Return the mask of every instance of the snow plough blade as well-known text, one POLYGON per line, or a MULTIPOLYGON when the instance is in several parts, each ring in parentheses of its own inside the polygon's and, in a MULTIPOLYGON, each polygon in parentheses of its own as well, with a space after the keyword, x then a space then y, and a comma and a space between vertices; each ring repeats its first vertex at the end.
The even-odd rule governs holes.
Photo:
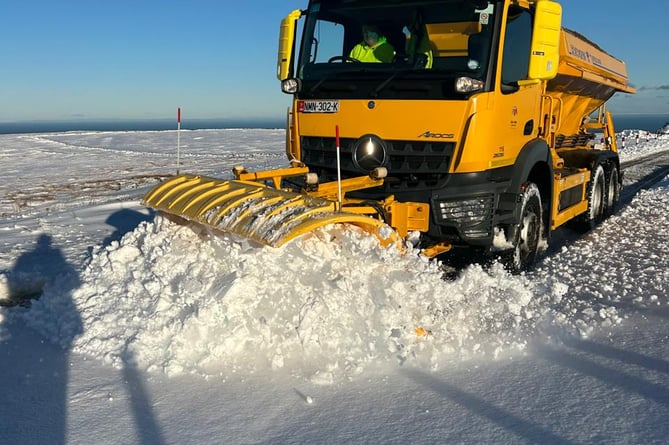
POLYGON ((184 174, 158 185, 144 196, 142 203, 148 207, 198 223, 218 231, 232 233, 268 246, 279 247, 299 236, 329 224, 340 223, 353 224, 377 236, 383 245, 397 242, 399 238, 392 230, 382 230, 389 227, 382 221, 366 215, 337 210, 337 202, 315 196, 276 189, 255 181, 233 180, 223 180, 207 177, 184 174))

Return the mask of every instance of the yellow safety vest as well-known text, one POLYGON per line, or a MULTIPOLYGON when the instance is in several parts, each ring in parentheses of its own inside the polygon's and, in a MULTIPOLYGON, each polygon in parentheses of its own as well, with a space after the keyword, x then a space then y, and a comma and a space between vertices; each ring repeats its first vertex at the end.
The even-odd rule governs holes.
POLYGON ((351 51, 349 56, 361 62, 384 63, 391 63, 395 54, 395 50, 387 41, 385 37, 381 37, 375 45, 370 47, 363 42, 356 45, 351 51))

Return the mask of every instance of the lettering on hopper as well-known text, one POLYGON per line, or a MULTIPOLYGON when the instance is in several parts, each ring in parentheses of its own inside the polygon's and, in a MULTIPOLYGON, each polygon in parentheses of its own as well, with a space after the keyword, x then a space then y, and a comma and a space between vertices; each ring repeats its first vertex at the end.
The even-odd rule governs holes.
POLYGON ((582 60, 595 65, 601 65, 602 63, 601 59, 591 54, 587 51, 580 49, 573 45, 570 45, 569 52, 572 55, 582 60))

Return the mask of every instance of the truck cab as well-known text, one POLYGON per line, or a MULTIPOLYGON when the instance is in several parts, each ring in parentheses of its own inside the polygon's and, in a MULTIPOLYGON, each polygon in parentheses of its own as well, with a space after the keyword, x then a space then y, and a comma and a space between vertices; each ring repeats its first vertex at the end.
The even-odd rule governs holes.
MULTIPOLYGON (((634 92, 627 84, 625 65, 582 37, 588 58, 600 50, 600 60, 623 65, 602 72, 594 65, 574 74, 565 59, 578 53, 574 43, 570 49, 561 25, 561 6, 550 0, 418 0, 410 1, 348 0, 311 0, 306 10, 293 12, 282 23, 277 72, 284 92, 294 95, 287 142, 288 159, 305 165, 325 181, 361 175, 381 166, 389 171, 382 186, 350 194, 354 199, 382 201, 390 197, 399 202, 430 206, 420 241, 423 245, 461 245, 486 249, 510 249, 515 269, 525 269, 534 259, 540 244, 555 228, 573 219, 592 220, 607 212, 602 203, 593 211, 590 184, 595 168, 603 164, 606 175, 604 185, 594 191, 599 202, 612 204, 619 194, 620 178, 612 122, 602 105, 617 91, 634 92), (353 48, 363 42, 363 28, 372 26, 394 50, 392 59, 361 61, 351 57, 353 48), (528 239, 526 203, 529 187, 539 199, 528 239), (594 152, 586 123, 606 135, 605 150, 594 152), (338 173, 335 160, 336 150, 341 150, 341 165, 338 173), (623 72, 617 79, 606 76, 615 69, 623 72), (296 23, 300 17, 304 22, 298 34, 296 23), (335 139, 335 127, 342 137, 335 139)), ((392 225, 410 228, 410 224, 396 222, 392 225)))

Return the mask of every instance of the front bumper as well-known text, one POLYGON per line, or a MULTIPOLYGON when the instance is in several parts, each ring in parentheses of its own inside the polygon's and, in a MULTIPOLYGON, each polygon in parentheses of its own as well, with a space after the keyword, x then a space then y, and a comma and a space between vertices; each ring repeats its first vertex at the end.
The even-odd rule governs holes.
POLYGON ((492 245, 494 234, 494 228, 501 225, 513 225, 519 221, 518 210, 521 194, 509 192, 510 180, 496 181, 491 181, 488 172, 474 174, 452 175, 444 187, 431 193, 430 200, 432 214, 430 228, 427 234, 430 238, 447 241, 455 245, 471 245, 484 247, 492 245))

